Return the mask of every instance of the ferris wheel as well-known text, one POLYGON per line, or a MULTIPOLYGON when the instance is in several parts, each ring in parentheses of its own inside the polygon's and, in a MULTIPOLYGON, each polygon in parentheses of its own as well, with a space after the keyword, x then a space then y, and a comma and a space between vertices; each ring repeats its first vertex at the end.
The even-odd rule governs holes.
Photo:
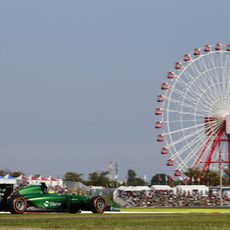
POLYGON ((175 171, 174 175, 179 176, 189 168, 198 168, 203 172, 208 169, 213 170, 218 170, 220 163, 226 165, 230 171, 230 45, 223 45, 218 42, 215 46, 207 45, 201 48, 196 48, 192 53, 184 55, 182 60, 175 63, 174 69, 167 73, 167 81, 161 84, 162 93, 157 98, 159 105, 155 110, 155 114, 158 118, 155 124, 155 128, 158 129, 157 141, 164 144, 161 149, 161 154, 168 156, 166 163, 167 166, 174 167, 175 171))

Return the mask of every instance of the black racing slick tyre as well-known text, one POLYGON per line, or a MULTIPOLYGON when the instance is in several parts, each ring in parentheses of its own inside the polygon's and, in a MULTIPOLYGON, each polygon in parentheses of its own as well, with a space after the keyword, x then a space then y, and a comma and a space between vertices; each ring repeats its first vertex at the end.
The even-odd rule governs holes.
POLYGON ((27 201, 21 196, 12 196, 8 201, 8 208, 12 215, 13 214, 23 214, 25 211, 27 207, 27 201))
POLYGON ((94 197, 92 200, 92 212, 95 213, 103 213, 105 211, 106 207, 106 203, 104 199, 102 197, 98 196, 99 197, 94 197))

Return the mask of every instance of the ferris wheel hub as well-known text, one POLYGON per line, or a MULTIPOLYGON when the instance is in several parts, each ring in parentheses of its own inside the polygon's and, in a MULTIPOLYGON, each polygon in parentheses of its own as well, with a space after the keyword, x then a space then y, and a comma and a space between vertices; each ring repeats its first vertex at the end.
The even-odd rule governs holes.
POLYGON ((230 113, 230 103, 229 105, 226 101, 226 103, 222 103, 217 106, 216 111, 216 115, 222 119, 223 120, 227 119, 226 118, 230 113))

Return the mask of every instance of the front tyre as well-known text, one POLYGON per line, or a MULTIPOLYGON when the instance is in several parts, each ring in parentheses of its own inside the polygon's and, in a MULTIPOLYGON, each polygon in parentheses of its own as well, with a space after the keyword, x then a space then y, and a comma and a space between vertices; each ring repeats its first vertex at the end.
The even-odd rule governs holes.
POLYGON ((9 210, 11 213, 12 214, 23 214, 25 212, 27 205, 27 203, 25 199, 21 196, 12 196, 8 201, 8 206, 9 210))
POLYGON ((102 213, 104 212, 106 208, 106 204, 105 200, 101 197, 94 197, 92 200, 92 210, 90 210, 94 213, 102 213))

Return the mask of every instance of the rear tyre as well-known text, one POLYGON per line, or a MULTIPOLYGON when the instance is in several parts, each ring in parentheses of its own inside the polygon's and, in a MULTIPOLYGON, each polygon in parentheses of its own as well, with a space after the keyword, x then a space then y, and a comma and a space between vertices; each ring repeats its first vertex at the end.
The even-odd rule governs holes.
POLYGON ((25 198, 24 198, 21 196, 12 196, 8 201, 8 206, 9 210, 11 213, 12 214, 23 214, 25 211, 27 206, 27 202, 26 202, 25 198))
POLYGON ((102 213, 104 212, 106 208, 106 204, 105 200, 101 197, 100 196, 98 197, 94 197, 92 200, 92 210, 90 210, 94 213, 102 213))

